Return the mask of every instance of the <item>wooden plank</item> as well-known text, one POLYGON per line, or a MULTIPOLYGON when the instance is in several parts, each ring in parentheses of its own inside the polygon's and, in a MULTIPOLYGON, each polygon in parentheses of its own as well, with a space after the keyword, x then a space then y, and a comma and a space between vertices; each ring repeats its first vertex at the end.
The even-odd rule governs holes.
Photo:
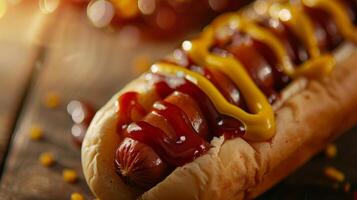
MULTIPOLYGON (((72 99, 83 99, 91 102, 97 106, 103 105, 114 93, 135 76, 131 66, 136 55, 145 55, 150 57, 154 60, 164 55, 179 44, 175 42, 140 41, 136 46, 125 34, 136 34, 130 27, 125 29, 125 32, 115 33, 95 29, 90 26, 84 14, 69 6, 61 7, 59 19, 53 27, 53 36, 42 54, 39 65, 41 69, 31 88, 30 92, 19 120, 13 145, 6 164, 6 169, 1 183, 0 198, 5 199, 69 199, 71 192, 81 192, 88 200, 93 198, 82 176, 77 184, 72 185, 64 182, 61 176, 61 171, 65 168, 73 168, 80 174, 81 170, 79 149, 72 143, 69 131, 72 123, 65 110, 66 103, 72 99), (54 110, 45 108, 42 103, 43 97, 50 91, 59 92, 61 99, 60 107, 54 110), (50 151, 56 156, 57 164, 51 168, 46 168, 40 165, 37 160, 40 153, 50 151), (43 141, 36 142, 28 140, 28 131, 33 124, 38 124, 45 130, 45 137, 43 141)), ((357 129, 352 130, 338 142, 341 152, 340 157, 328 162, 323 156, 316 157, 303 168, 268 193, 262 196, 261 199, 293 199, 301 199, 303 193, 320 199, 328 198, 330 182, 320 173, 325 165, 334 165, 348 172, 348 179, 352 184, 357 184, 357 178, 355 173, 356 163, 353 156, 357 155, 357 149, 353 147, 357 129), (312 188, 323 188, 317 190, 322 197, 315 196, 313 189, 307 191, 304 186, 307 183, 312 188)), ((336 192, 337 197, 345 197, 344 193, 336 192)), ((349 198, 352 193, 347 193, 349 198)))
POLYGON ((291 200, 312 199, 356 199, 357 191, 357 159, 356 161, 357 153, 356 143, 357 139, 357 126, 340 137, 336 142, 338 152, 336 157, 332 159, 327 159, 324 153, 321 153, 315 157, 301 168, 291 175, 265 194, 258 198, 258 200, 266 200, 287 199, 291 200), (328 166, 332 166, 340 170, 345 174, 346 180, 341 183, 329 180, 324 174, 324 168, 328 166), (350 191, 344 191, 346 183, 350 183, 351 187, 350 191))
POLYGON ((102 105, 117 91, 126 83, 133 78, 135 74, 131 66, 137 55, 144 55, 156 60, 178 45, 178 42, 169 42, 141 41, 137 43, 126 34, 135 34, 134 30, 129 27, 124 28, 124 32, 114 33, 93 28, 89 24, 84 13, 79 12, 71 6, 64 6, 60 12, 59 19, 54 26, 54 34, 45 55, 38 78, 34 84, 24 110, 21 114, 13 144, 7 162, 1 185, 0 196, 15 199, 68 199, 71 193, 75 191, 82 192, 88 199, 92 197, 82 176, 77 184, 72 185, 64 182, 61 176, 61 171, 65 168, 72 168, 81 173, 80 156, 80 150, 72 143, 69 131, 72 123, 65 110, 66 103, 72 99, 82 99, 87 100, 98 106, 102 105), (42 98, 50 91, 59 92, 61 99, 61 104, 58 109, 53 110, 45 108, 42 103, 42 98), (45 168, 38 163, 39 153, 50 150, 56 157, 58 163, 52 168, 45 168), (28 132, 32 124, 39 124, 45 132, 45 139, 40 142, 29 141, 28 132))
POLYGON ((15 121, 16 115, 21 103, 23 95, 26 89, 26 85, 30 78, 31 73, 43 39, 44 38, 40 36, 47 21, 44 16, 38 11, 37 4, 31 3, 26 3, 26 6, 7 6, 5 13, 0 14, 0 73, 1 77, 0 82, 0 90, 2 94, 0 96, 0 164, 1 166, 5 154, 15 121))

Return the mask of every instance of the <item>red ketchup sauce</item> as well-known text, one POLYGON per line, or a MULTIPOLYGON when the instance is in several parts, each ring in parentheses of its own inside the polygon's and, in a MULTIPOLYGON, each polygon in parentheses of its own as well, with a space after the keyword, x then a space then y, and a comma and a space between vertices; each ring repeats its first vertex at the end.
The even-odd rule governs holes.
POLYGON ((279 97, 279 91, 282 89, 291 81, 289 77, 283 74, 282 70, 277 67, 277 60, 275 55, 271 49, 263 43, 256 40, 246 34, 240 32, 236 32, 231 39, 232 40, 221 42, 223 41, 218 41, 216 46, 211 49, 212 52, 219 55, 225 55, 229 54, 234 56, 245 68, 253 80, 264 94, 266 95, 270 103, 274 103, 279 97))
MULTIPOLYGON (((291 60, 295 65, 299 65, 309 59, 309 55, 306 48, 304 47, 303 43, 297 35, 286 25, 280 21, 278 20, 269 19, 265 19, 260 22, 260 23, 263 27, 267 28, 269 31, 280 39, 284 45, 287 52, 291 60)), ((265 59, 274 58, 276 57, 273 55, 265 55, 265 59)), ((263 51, 266 52, 270 53, 273 51, 263 51)), ((271 60, 270 63, 272 64, 271 60)))
POLYGON ((187 94, 197 101, 199 107, 207 121, 209 133, 208 132, 209 137, 206 139, 211 140, 215 136, 220 137, 218 136, 224 135, 229 138, 241 136, 244 134, 245 130, 243 124, 239 121, 230 117, 221 114, 216 110, 214 106, 210 100, 203 91, 191 82, 185 79, 181 79, 182 83, 174 87, 170 86, 170 82, 174 79, 155 74, 155 76, 158 76, 158 82, 155 83, 155 87, 158 93, 161 97, 166 96, 170 94, 175 91, 178 91, 187 94))
POLYGON ((192 61, 192 64, 188 67, 187 68, 198 73, 199 73, 207 78, 217 88, 226 99, 229 102, 241 108, 246 109, 246 104, 244 100, 241 95, 241 93, 232 80, 221 72, 217 70, 210 69, 195 65, 192 61))
POLYGON ((176 106, 167 102, 159 101, 154 104, 154 112, 165 117, 175 130, 180 130, 175 132, 175 137, 170 137, 160 129, 143 121, 135 122, 129 125, 124 134, 124 136, 131 138, 153 147, 154 151, 157 152, 160 157, 172 166, 180 166, 195 159, 197 157, 201 155, 209 149, 209 144, 194 131, 187 117, 183 111, 176 106))
MULTIPOLYGON (((206 77, 221 93, 226 99, 226 100, 235 105, 246 110, 246 104, 244 99, 242 98, 241 93, 238 88, 230 78, 225 75, 225 74, 218 70, 210 69, 197 65, 187 54, 187 53, 180 49, 176 49, 175 52, 181 55, 179 60, 175 59, 167 59, 162 61, 178 65, 186 68, 190 70, 198 73, 206 77)), ((227 54, 227 51, 222 51, 221 54, 227 54)))
MULTIPOLYGON (((195 84, 184 78, 154 74, 147 75, 160 98, 153 106, 151 111, 162 116, 168 121, 175 131, 174 136, 169 136, 159 128, 141 120, 133 122, 131 115, 133 108, 143 116, 147 113, 138 102, 138 94, 134 92, 125 93, 117 100, 120 106, 119 111, 118 134, 137 140, 153 148, 156 153, 166 162, 173 167, 180 166, 193 160, 206 152, 210 147, 209 142, 213 137, 224 135, 226 139, 234 138, 243 136, 245 132, 245 127, 239 120, 220 114, 205 93, 195 84), (181 92, 188 95, 196 101, 208 125, 207 134, 201 134, 196 132, 185 113, 177 106, 163 100, 175 91, 181 92), (207 138, 201 137, 208 134, 207 138)), ((277 64, 277 57, 268 46, 240 32, 236 32, 228 41, 217 41, 211 49, 212 53, 223 56, 232 55, 242 63, 256 84, 272 103, 278 99, 280 91, 290 83, 291 79, 284 74, 277 64)), ((163 61, 177 64, 201 74, 211 81, 228 101, 249 112, 238 88, 228 77, 221 72, 197 65, 181 50, 181 60, 165 60, 163 61)), ((333 50, 342 42, 342 38, 332 17, 323 11, 315 9, 306 8, 313 21, 319 41, 321 50, 326 51, 333 50)), ((294 64, 298 65, 309 59, 309 55, 303 43, 287 26, 280 22, 261 21, 261 25, 280 38, 284 44, 289 56, 294 64)))
MULTIPOLYGON (((174 105, 164 101, 157 101, 153 106, 152 111, 166 118, 175 131, 175 137, 171 138, 160 129, 144 121, 140 121, 129 124, 119 124, 120 129, 124 132, 123 136, 131 138, 144 143, 152 147, 158 155, 163 158, 166 162, 172 166, 180 166, 193 160, 207 151, 210 146, 207 141, 211 140, 214 136, 219 136, 223 135, 227 138, 235 138, 243 135, 245 131, 243 124, 239 121, 229 117, 219 114, 205 93, 194 84, 186 79, 174 77, 169 77, 157 74, 151 74, 151 79, 158 95, 163 99, 175 91, 178 91, 187 94, 197 101, 199 107, 207 121, 209 133, 200 135, 208 135, 208 138, 201 137, 193 128, 185 113, 181 109, 174 105), (180 82, 175 85, 172 82, 180 82)), ((124 105, 130 104, 134 101, 130 98, 119 99, 122 103, 120 108, 124 105), (130 101, 132 102, 125 102, 125 100, 130 101)), ((124 113, 130 113, 130 110, 125 110, 124 113)), ((122 122, 127 121, 122 119, 122 122)))
POLYGON ((333 50, 334 49, 339 45, 340 45, 343 39, 340 33, 336 24, 330 15, 325 11, 320 9, 314 8, 305 8, 308 15, 311 18, 315 28, 315 34, 319 44, 320 49, 324 52, 328 52, 333 50))
POLYGON ((138 112, 143 116, 148 113, 144 109, 139 102, 138 97, 139 99, 139 94, 136 92, 127 92, 125 93, 119 97, 118 102, 120 106, 119 110, 118 111, 119 119, 117 128, 118 130, 116 131, 120 132, 126 128, 127 128, 128 123, 129 124, 133 121, 131 116, 132 112, 134 109, 138 112))

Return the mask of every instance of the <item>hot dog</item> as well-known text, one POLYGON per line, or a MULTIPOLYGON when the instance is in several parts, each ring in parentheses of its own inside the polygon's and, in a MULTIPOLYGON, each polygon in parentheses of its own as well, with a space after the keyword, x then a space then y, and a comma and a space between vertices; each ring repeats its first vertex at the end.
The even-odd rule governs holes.
POLYGON ((117 95, 97 115, 86 136, 82 150, 82 160, 85 175, 92 190, 99 198, 108 199, 140 197, 144 199, 238 199, 254 197, 270 187, 309 158, 343 130, 356 124, 357 116, 349 110, 356 108, 357 93, 355 80, 357 73, 351 64, 342 64, 352 59, 349 55, 353 52, 355 47, 346 45, 346 42, 357 42, 356 21, 356 2, 349 0, 336 0, 327 2, 320 0, 305 0, 295 3, 260 1, 237 14, 227 14, 215 20, 211 26, 207 27, 201 37, 193 41, 185 41, 180 50, 176 50, 172 56, 154 65, 149 73, 144 75, 117 95), (137 169, 144 169, 145 173, 130 171, 130 167, 137 169), (119 177, 123 177, 130 183, 124 184, 119 177), (143 162, 127 162, 136 159, 143 162), (117 111, 112 109, 115 101, 117 111), (119 176, 113 175, 113 171, 118 172, 119 176), (116 156, 109 157, 116 151, 116 156), (326 102, 320 103, 322 97, 326 102))
MULTIPOLYGON (((169 165, 158 156, 153 149, 143 143, 130 138, 131 139, 126 138, 120 145, 117 151, 116 161, 116 165, 120 175, 130 180, 130 182, 139 184, 145 188, 154 184, 163 179, 165 174, 169 171, 169 165), (145 163, 139 161, 142 159, 151 160, 145 163), (131 170, 128 168, 139 169, 137 170, 131 170), (154 181, 148 184, 147 181, 154 181), (131 151, 130 148, 135 149, 131 151), (151 175, 147 174, 154 173, 151 175)), ((191 97, 186 94, 178 92, 176 92, 164 99, 164 102, 156 103, 156 107, 163 106, 163 103, 178 107, 184 112, 180 113, 188 117, 184 119, 191 123, 196 132, 204 138, 206 138, 205 133, 207 133, 207 124, 195 101, 191 97)), ((167 134, 167 139, 174 138, 175 136, 175 131, 168 121, 155 111, 151 111, 142 121, 156 127, 160 127, 163 133, 167 134)))

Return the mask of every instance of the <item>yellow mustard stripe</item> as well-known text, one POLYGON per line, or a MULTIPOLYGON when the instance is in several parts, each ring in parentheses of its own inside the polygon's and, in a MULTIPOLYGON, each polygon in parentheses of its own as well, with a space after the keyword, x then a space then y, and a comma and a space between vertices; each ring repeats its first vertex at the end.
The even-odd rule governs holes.
MULTIPOLYGON (((226 14, 221 17, 217 18, 213 24, 213 28, 207 28, 203 34, 204 35, 209 35, 210 37, 203 37, 205 38, 209 38, 211 43, 213 42, 214 36, 212 32, 216 31, 223 27, 228 26, 232 29, 240 31, 245 33, 249 35, 253 38, 264 43, 270 47, 274 51, 277 56, 278 62, 278 67, 282 68, 287 75, 293 76, 294 72, 294 68, 292 63, 286 51, 284 46, 280 40, 270 32, 264 28, 259 26, 254 22, 245 18, 244 18, 237 14, 232 13, 230 14, 226 14)), ((196 45, 198 51, 205 55, 209 54, 208 49, 203 47, 199 45, 196 45)))
POLYGON ((222 68, 223 63, 227 64, 227 68, 232 67, 233 70, 231 71, 232 77, 241 77, 241 80, 236 78, 231 80, 235 80, 240 89, 244 90, 243 96, 249 99, 249 106, 257 113, 251 114, 246 112, 240 108, 228 102, 225 98, 211 82, 203 76, 197 73, 176 65, 163 63, 154 64, 150 70, 154 73, 161 73, 176 76, 181 76, 193 82, 209 97, 219 113, 238 119, 244 124, 247 130, 244 137, 249 140, 260 141, 266 140, 272 137, 275 132, 274 113, 270 105, 264 96, 255 85, 243 69, 239 67, 231 66, 236 64, 233 59, 229 59, 229 61, 225 61, 221 58, 223 62, 219 62, 222 68))
POLYGON ((308 50, 310 56, 313 58, 320 56, 320 51, 317 39, 314 35, 315 35, 315 30, 313 24, 307 15, 302 11, 302 7, 297 5, 285 4, 273 4, 269 10, 269 15, 273 18, 279 20, 283 22, 293 30, 303 41, 308 50))
POLYGON ((340 30, 342 35, 347 39, 352 41, 353 42, 357 43, 357 28, 356 28, 348 15, 348 13, 341 3, 340 3, 335 0, 302 0, 303 4, 308 7, 315 8, 319 8, 324 10, 330 13, 333 17, 337 25, 340 30))
POLYGON ((312 20, 303 12, 303 7, 298 4, 294 5, 285 3, 286 4, 278 4, 276 3, 271 5, 269 12, 270 16, 276 19, 278 19, 285 23, 301 38, 308 50, 310 58, 309 60, 301 65, 294 68, 293 74, 289 75, 294 78, 296 77, 303 76, 311 78, 319 78, 324 77, 330 73, 335 65, 334 59, 332 55, 321 55, 317 39, 315 35, 315 31, 312 20))
MULTIPOLYGON (((207 27, 203 33, 201 38, 192 42, 186 41, 183 44, 183 49, 188 52, 191 58, 198 64, 202 66, 206 66, 208 68, 220 70, 232 80, 242 93, 243 97, 249 100, 246 102, 250 111, 255 114, 252 115, 242 110, 245 116, 253 116, 249 118, 245 117, 241 114, 237 115, 238 113, 232 110, 231 106, 229 108, 226 106, 231 104, 223 98, 217 99, 213 99, 212 96, 208 95, 215 105, 225 106, 227 111, 232 111, 228 115, 242 121, 246 128, 246 133, 244 137, 249 140, 260 141, 271 138, 275 132, 274 113, 270 104, 264 95, 252 80, 240 62, 236 59, 232 57, 221 57, 210 53, 209 49, 214 41, 214 31, 211 27, 207 27)), ((208 94, 209 93, 216 88, 212 87, 205 87, 208 94)), ((225 18, 230 18, 229 14, 222 17, 225 18)), ((286 52, 281 51, 282 54, 286 52)), ((217 109, 222 110, 223 108, 217 109)))
MULTIPOLYGON (((263 141, 271 138, 275 133, 275 121, 273 109, 264 95, 254 83, 240 62, 231 56, 220 57, 211 53, 209 49, 214 43, 216 31, 223 27, 227 26, 231 29, 241 31, 249 35, 253 38, 264 43, 272 49, 278 58, 278 67, 281 67, 286 74, 293 78, 304 76, 316 78, 322 77, 331 72, 335 64, 333 57, 329 55, 321 55, 316 37, 314 33, 314 28, 311 21, 303 11, 302 7, 295 8, 291 5, 286 5, 270 4, 270 17, 277 16, 279 20, 283 21, 291 27, 303 41, 306 45, 311 58, 300 66, 294 68, 282 42, 265 28, 261 27, 253 21, 233 13, 226 14, 220 17, 204 30, 200 38, 193 41, 185 41, 182 46, 183 48, 197 64, 212 69, 217 69, 221 71, 231 79, 237 86, 242 93, 252 114, 245 111, 228 102, 213 84, 205 77, 197 73, 176 65, 164 63, 158 63, 152 66, 151 71, 154 73, 162 73, 167 75, 184 77, 197 85, 210 99, 220 113, 234 118, 241 121, 245 125, 247 132, 243 138, 254 141, 263 141), (279 16, 279 12, 283 12, 286 16, 279 16)), ((356 30, 341 6, 332 0, 327 1, 319 0, 303 0, 304 4, 310 7, 318 7, 329 11, 334 17, 345 37, 356 42, 356 30)))
MULTIPOLYGON (((312 24, 307 18, 306 16, 302 17, 297 17, 297 14, 291 14, 287 6, 277 6, 282 4, 280 4, 273 4, 275 7, 275 12, 282 11, 288 12, 290 16, 291 24, 294 28, 302 30, 300 34, 299 34, 307 45, 309 53, 313 54, 309 62, 303 64, 302 66, 294 67, 285 49, 284 45, 280 39, 265 28, 258 25, 255 22, 242 17, 237 14, 227 14, 220 17, 214 22, 212 27, 216 30, 226 26, 230 26, 233 29, 241 31, 249 35, 253 38, 264 43, 272 49, 277 56, 278 60, 278 66, 283 70, 285 74, 293 78, 295 78, 303 76, 311 78, 320 78, 325 76, 331 72, 334 61, 333 57, 328 55, 320 56, 320 52, 318 46, 317 41, 314 35, 312 24), (318 65, 323 62, 328 64, 323 66, 318 65)), ((201 53, 205 49, 202 45, 195 45, 201 48, 201 53)), ((208 32, 210 28, 206 28, 206 31, 202 34, 212 34, 208 32)), ((210 38, 204 36, 203 38, 210 38)), ((206 40, 208 39, 201 39, 206 40)))

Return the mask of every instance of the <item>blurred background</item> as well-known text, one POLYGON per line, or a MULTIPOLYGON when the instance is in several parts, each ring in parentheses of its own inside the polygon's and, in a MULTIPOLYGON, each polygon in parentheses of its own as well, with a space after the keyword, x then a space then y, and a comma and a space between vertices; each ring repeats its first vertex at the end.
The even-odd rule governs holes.
MULTIPOLYGON (((86 199, 94 199, 90 192, 81 173, 80 156, 80 141, 94 113, 98 109, 116 92, 132 79, 147 69, 150 64, 171 52, 184 39, 192 37, 217 14, 230 10, 235 10, 249 1, 233 0, 143 0, 139 1, 127 0, 96 1, 76 0, 0 0, 0 178, 0 199, 71 199, 72 194, 80 194, 86 199)), ((357 199, 356 187, 357 181, 357 150, 354 146, 357 139, 356 128, 346 134, 324 152, 317 156, 301 169, 264 195, 259 199, 357 199), (331 180, 325 175, 327 167, 332 167, 345 175, 343 180, 331 180)))

